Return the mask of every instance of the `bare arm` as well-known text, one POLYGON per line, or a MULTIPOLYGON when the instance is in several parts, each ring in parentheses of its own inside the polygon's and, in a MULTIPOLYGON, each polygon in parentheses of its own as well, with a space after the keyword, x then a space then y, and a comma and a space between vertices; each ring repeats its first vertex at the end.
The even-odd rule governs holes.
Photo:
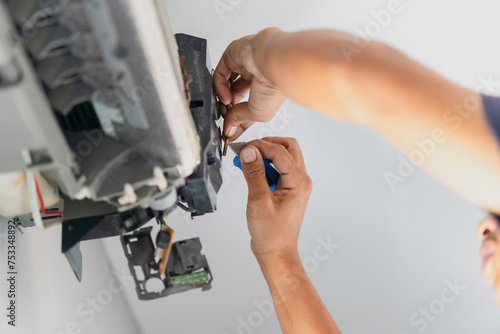
MULTIPOLYGON (((271 89, 305 106, 316 109, 330 116, 355 122, 375 128, 412 157, 432 174, 448 186, 475 203, 495 212, 500 212, 500 157, 496 140, 486 121, 480 97, 474 92, 455 84, 412 60, 390 46, 376 42, 369 42, 362 48, 356 49, 355 37, 339 31, 321 30, 287 33, 277 29, 267 29, 242 43, 235 42, 228 48, 218 68, 218 73, 234 72, 224 65, 229 58, 237 62, 243 61, 251 73, 244 79, 251 82, 258 77, 258 84, 251 84, 265 91, 262 83, 271 89), (419 160, 415 151, 421 150, 422 143, 427 143, 429 148, 419 160)), ((216 87, 220 98, 229 103, 230 109, 226 115, 225 130, 238 127, 235 137, 254 121, 267 120, 277 111, 276 102, 259 105, 258 112, 253 106, 256 100, 262 101, 261 94, 252 94, 253 87, 244 87, 235 94, 229 95, 216 73, 216 87), (249 93, 251 100, 247 103, 239 103, 239 96, 249 93)))
POLYGON ((274 256, 266 258, 260 258, 259 263, 272 295, 275 308, 283 333, 287 334, 294 333, 301 333, 330 334, 341 333, 323 303, 303 267, 298 254, 289 254, 278 257, 274 256))
POLYGON ((298 236, 312 186, 311 181, 306 172, 300 148, 295 140, 284 138, 267 138, 250 142, 241 152, 242 167, 249 189, 247 211, 247 221, 250 234, 252 238, 251 247, 259 263, 270 290, 276 311, 283 333, 288 334, 301 334, 305 333, 326 334, 341 333, 327 310, 304 269, 300 259, 297 246, 298 236), (271 160, 281 174, 277 189, 272 193, 266 181, 263 158, 271 160))

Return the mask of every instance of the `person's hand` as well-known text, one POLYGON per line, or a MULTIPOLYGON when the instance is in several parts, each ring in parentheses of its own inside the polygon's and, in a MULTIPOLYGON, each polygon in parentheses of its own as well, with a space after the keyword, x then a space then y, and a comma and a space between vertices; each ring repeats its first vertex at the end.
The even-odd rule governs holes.
POLYGON ((312 182, 306 171, 305 165, 301 150, 296 140, 292 138, 267 137, 262 140, 255 140, 248 143, 240 153, 243 172, 248 185, 247 223, 251 237, 251 249, 259 261, 266 258, 297 253, 297 247, 299 232, 312 188, 312 182), (267 182, 264 168, 263 157, 271 161, 281 174, 276 190, 272 193, 267 182))
POLYGON ((258 34, 244 37, 231 43, 224 53, 214 73, 214 83, 217 94, 220 100, 225 106, 221 106, 221 113, 224 118, 224 135, 233 141, 255 122, 266 122, 271 120, 286 97, 283 93, 279 91, 261 68, 261 61, 255 58, 262 54, 265 47, 266 36, 281 31, 273 27, 258 34), (239 102, 249 94, 248 102, 239 102))
POLYGON ((297 247, 299 232, 312 188, 312 181, 307 174, 301 150, 295 139, 273 137, 250 142, 240 152, 242 167, 248 186, 247 222, 251 238, 251 246, 268 285, 283 333, 341 333, 315 289, 302 264, 297 247), (272 193, 266 179, 263 158, 270 160, 281 174, 276 190, 272 193))

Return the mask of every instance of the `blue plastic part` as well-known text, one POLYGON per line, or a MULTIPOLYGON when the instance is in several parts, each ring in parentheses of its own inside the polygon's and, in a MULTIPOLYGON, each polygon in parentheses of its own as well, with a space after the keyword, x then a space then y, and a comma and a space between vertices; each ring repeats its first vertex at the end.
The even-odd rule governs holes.
MULTIPOLYGON (((268 160, 264 159, 263 158, 265 169, 267 182, 271 190, 272 191, 276 190, 277 184, 279 180, 280 176, 280 174, 276 169, 268 160)), ((233 160, 233 164, 242 171, 242 169, 240 157, 238 154, 233 160)))

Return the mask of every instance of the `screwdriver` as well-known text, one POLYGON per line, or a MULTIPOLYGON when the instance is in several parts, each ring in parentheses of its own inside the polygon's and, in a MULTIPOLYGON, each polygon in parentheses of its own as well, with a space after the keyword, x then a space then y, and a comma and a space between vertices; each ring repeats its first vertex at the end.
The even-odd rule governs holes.
MULTIPOLYGON (((271 161, 267 160, 268 159, 263 159, 265 168, 267 182, 272 192, 275 190, 280 177, 279 171, 272 165, 271 161)), ((241 170, 242 170, 241 162, 239 154, 240 152, 247 144, 246 142, 238 142, 236 143, 230 143, 229 146, 236 156, 233 160, 233 164, 241 170)))

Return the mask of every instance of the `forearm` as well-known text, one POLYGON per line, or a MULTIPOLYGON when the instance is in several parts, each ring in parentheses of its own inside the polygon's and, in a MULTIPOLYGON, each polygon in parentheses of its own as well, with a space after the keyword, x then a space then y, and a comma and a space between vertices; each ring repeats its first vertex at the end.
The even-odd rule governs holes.
POLYGON ((341 333, 331 316, 318 295, 313 285, 304 269, 297 253, 278 256, 258 257, 259 263, 272 295, 276 311, 282 330, 283 334, 308 333, 326 333, 330 334, 335 333, 341 333))
POLYGON ((450 82, 439 75, 414 61, 395 49, 385 44, 373 41, 365 41, 365 46, 354 53, 349 53, 346 48, 355 46, 355 36, 340 31, 330 30, 313 30, 288 33, 272 27, 263 31, 256 35, 252 43, 255 62, 260 71, 291 99, 303 105, 314 108, 337 118, 344 117, 348 120, 379 128, 395 116, 405 117, 408 123, 417 118, 426 122, 441 121, 443 112, 455 103, 462 103, 469 91, 450 82))
MULTIPOLYGON (((500 156, 497 141, 486 120, 480 95, 470 90, 457 85, 410 59, 395 49, 378 44, 366 55, 362 55, 352 64, 350 84, 353 92, 352 97, 356 110, 364 110, 356 120, 374 128, 383 134, 407 154, 414 165, 420 165, 442 182, 466 198, 483 207, 496 212, 500 211, 500 156)), ((403 182, 392 183, 391 189, 394 190, 407 180, 408 175, 403 175, 403 182)), ((399 176, 399 161, 391 171, 399 176)))
POLYGON ((289 33, 272 27, 263 31, 256 35, 252 42, 253 57, 256 65, 260 72, 288 97, 299 104, 330 114, 349 119, 347 107, 343 104, 348 100, 344 96, 345 83, 343 79, 346 75, 349 68, 341 49, 341 43, 350 41, 351 35, 343 32, 330 30, 314 30, 289 33))
MULTIPOLYGON (((479 205, 496 212, 500 212, 500 161, 497 142, 486 120, 479 96, 473 92, 457 85, 412 60, 400 52, 382 43, 371 42, 358 53, 347 59, 341 45, 353 45, 353 36, 335 31, 313 31, 294 33, 286 33, 272 30, 256 36, 256 43, 262 43, 262 51, 256 56, 256 63, 292 100, 330 115, 370 126, 382 133, 406 153, 421 151, 413 156, 424 157, 418 163, 444 183, 465 197, 479 205), (433 141, 433 149, 423 152, 418 143, 433 141), (432 133, 441 133, 437 143, 432 133)), ((408 176, 404 176, 398 181, 393 178, 392 189, 404 182, 408 176)), ((392 172, 399 177, 396 164, 392 172)))

